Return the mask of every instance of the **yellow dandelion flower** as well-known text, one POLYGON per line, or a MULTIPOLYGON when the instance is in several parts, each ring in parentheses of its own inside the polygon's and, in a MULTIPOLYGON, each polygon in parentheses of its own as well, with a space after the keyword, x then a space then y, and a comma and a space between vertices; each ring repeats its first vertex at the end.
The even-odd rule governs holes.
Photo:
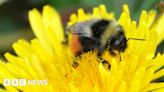
MULTIPOLYGON (((90 52, 82 54, 81 58, 76 58, 79 62, 79 66, 77 68, 73 68, 72 65, 73 57, 69 50, 69 47, 65 46, 61 44, 64 38, 63 32, 63 28, 61 23, 60 16, 55 9, 48 5, 44 6, 42 14, 36 9, 29 11, 29 20, 33 31, 36 36, 37 37, 29 42, 21 39, 14 43, 13 47, 17 55, 16 56, 9 53, 4 54, 8 62, 0 62, 0 84, 2 84, 0 91, 5 92, 17 92, 21 91, 26 92, 151 92, 149 91, 158 92, 164 92, 164 82, 157 82, 153 80, 155 80, 163 76, 164 76, 164 69, 160 69, 164 64, 164 55, 159 53, 157 56, 154 55, 158 44, 163 40, 164 36, 164 13, 155 23, 156 12, 152 11, 148 12, 143 10, 140 17, 139 24, 137 25, 136 21, 132 21, 130 17, 130 13, 127 5, 123 5, 123 11, 118 21, 123 27, 125 31, 126 36, 129 37, 143 38, 147 41, 139 41, 129 40, 127 50, 121 54, 122 58, 122 61, 119 61, 117 57, 110 56, 106 51, 103 56, 111 65, 111 69, 106 69, 102 64, 97 62, 98 60, 95 52, 90 52), (22 79, 27 80, 22 83, 22 79), (26 85, 20 85, 26 82, 26 85), (19 81, 14 82, 14 79, 19 81)), ((92 14, 85 13, 83 9, 79 9, 77 14, 72 14, 70 17, 70 21, 67 25, 71 25, 80 21, 88 20, 95 17, 115 20, 113 13, 108 13, 104 5, 100 5, 99 7, 95 7, 92 14)))

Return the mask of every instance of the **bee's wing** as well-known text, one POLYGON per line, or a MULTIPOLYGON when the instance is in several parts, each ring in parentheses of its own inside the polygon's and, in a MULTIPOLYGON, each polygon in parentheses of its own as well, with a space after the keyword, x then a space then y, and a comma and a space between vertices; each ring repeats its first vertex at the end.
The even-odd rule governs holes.
POLYGON ((91 37, 92 34, 90 28, 90 23, 86 22, 79 22, 81 23, 77 23, 71 26, 68 26, 66 30, 67 30, 67 33, 72 33, 70 34, 78 35, 84 37, 91 37))
POLYGON ((68 33, 75 34, 79 34, 73 30, 75 30, 75 26, 73 25, 66 27, 66 34, 70 34, 68 33))

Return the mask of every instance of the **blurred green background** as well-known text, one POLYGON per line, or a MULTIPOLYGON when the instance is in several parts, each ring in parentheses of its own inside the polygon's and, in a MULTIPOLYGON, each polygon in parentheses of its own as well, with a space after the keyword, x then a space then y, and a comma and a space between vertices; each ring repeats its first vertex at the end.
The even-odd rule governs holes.
MULTIPOLYGON (((3 58, 3 54, 8 51, 9 52, 14 53, 12 49, 12 43, 16 41, 17 41, 17 39, 21 38, 29 40, 33 38, 34 36, 30 28, 30 26, 28 22, 28 11, 34 7, 40 9, 38 10, 42 10, 42 6, 46 4, 49 4, 53 6, 58 10, 62 17, 63 24, 65 25, 69 18, 69 15, 73 12, 77 12, 75 11, 79 8, 84 8, 86 12, 87 11, 91 11, 93 7, 98 5, 101 4, 105 4, 109 12, 113 11, 115 14, 116 18, 118 18, 120 14, 122 5, 123 4, 125 3, 129 5, 131 13, 132 19, 138 21, 139 15, 141 11, 141 10, 145 9, 146 10, 155 9, 156 5, 162 0, 0 0, 0 58, 3 58)), ((163 53, 164 47, 164 41, 158 48, 157 50, 163 53)))

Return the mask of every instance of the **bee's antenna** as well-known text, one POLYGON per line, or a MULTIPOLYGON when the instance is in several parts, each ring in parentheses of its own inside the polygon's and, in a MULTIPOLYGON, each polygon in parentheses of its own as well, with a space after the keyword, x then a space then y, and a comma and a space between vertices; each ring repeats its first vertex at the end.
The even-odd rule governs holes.
POLYGON ((127 41, 130 40, 138 40, 145 41, 147 39, 137 38, 128 38, 127 41))

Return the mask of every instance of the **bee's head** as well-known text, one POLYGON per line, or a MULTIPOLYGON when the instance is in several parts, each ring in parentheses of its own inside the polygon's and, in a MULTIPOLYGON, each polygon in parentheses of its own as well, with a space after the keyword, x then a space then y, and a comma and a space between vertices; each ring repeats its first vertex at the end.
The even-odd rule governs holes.
POLYGON ((110 48, 109 49, 113 51, 114 50, 121 51, 119 52, 124 52, 127 47, 127 40, 123 31, 121 31, 111 37, 110 46, 110 48))

